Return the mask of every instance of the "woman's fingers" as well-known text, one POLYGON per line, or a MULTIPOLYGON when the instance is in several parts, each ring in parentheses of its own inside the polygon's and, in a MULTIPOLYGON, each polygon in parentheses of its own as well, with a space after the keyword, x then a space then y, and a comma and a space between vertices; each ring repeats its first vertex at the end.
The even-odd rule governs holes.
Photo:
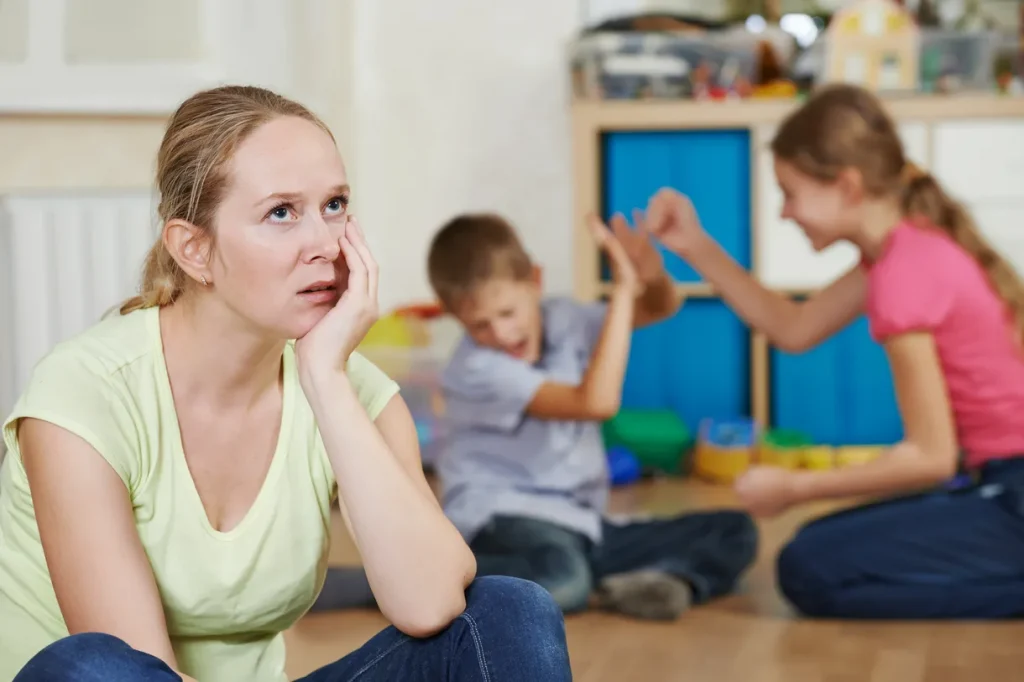
POLYGON ((348 284, 346 292, 352 295, 365 296, 368 290, 367 273, 367 269, 359 253, 349 240, 346 233, 338 240, 344 257, 349 270, 348 284))
POLYGON ((365 266, 367 273, 367 291, 370 299, 376 306, 379 278, 379 267, 370 250, 364 234, 356 218, 353 216, 349 218, 347 229, 349 240, 360 256, 365 266))

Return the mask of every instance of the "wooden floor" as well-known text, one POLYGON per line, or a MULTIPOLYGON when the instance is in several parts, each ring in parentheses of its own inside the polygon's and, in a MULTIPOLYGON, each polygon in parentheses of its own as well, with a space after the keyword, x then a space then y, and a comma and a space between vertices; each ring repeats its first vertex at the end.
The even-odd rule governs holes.
MULTIPOLYGON (((813 622, 795 619, 775 590, 773 560, 779 547, 803 520, 829 510, 822 506, 798 510, 762 525, 761 555, 735 595, 687 613, 674 624, 647 623, 594 612, 567 618, 567 630, 575 681, 582 682, 956 682, 1024 680, 1024 623, 931 623, 885 624, 846 622, 813 622)), ((287 635, 290 675, 297 678, 355 649, 387 624, 377 612, 341 612, 306 616, 287 635)), ((736 505, 729 489, 685 481, 654 481, 614 492, 612 512, 669 514, 688 509, 736 505)), ((335 539, 331 560, 337 564, 358 563, 358 556, 340 520, 335 518, 335 539)))

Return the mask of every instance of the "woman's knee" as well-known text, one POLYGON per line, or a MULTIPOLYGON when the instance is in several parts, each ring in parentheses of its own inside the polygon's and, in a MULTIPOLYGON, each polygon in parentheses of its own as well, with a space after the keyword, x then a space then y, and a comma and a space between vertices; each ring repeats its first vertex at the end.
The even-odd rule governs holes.
POLYGON ((500 643, 500 655, 493 651, 482 653, 490 665, 497 667, 492 679, 540 679, 558 682, 572 679, 562 611, 548 591, 532 581, 504 576, 489 576, 476 579, 467 592, 467 608, 462 617, 474 633, 473 640, 488 650, 492 643, 500 643))
POLYGON ((36 654, 20 671, 13 682, 37 682, 50 679, 55 682, 98 682, 103 681, 116 682, 136 678, 142 669, 133 670, 125 663, 131 660, 136 652, 120 639, 109 634, 91 632, 71 635, 52 643, 36 654))
POLYGON ((467 592, 467 613, 474 617, 479 613, 488 613, 501 612, 506 623, 536 623, 563 627, 563 618, 558 605, 550 593, 544 588, 532 581, 505 576, 484 576, 474 580, 467 592))

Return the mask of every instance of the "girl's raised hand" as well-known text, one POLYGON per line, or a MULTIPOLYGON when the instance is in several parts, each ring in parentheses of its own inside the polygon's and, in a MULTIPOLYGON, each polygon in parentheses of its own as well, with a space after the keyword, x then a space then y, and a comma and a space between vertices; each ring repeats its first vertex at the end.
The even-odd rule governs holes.
POLYGON ((703 228, 691 201, 687 196, 671 189, 663 188, 650 199, 646 214, 646 227, 664 246, 684 259, 690 257, 702 245, 711 239, 703 228))

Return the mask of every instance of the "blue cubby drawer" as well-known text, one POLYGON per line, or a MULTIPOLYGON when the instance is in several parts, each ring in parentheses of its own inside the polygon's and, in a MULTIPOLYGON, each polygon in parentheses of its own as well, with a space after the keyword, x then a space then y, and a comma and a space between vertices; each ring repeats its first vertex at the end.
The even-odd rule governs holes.
MULTIPOLYGON (((748 129, 730 130, 726 129, 659 132, 616 132, 606 134, 603 139, 603 160, 604 216, 608 218, 620 212, 632 220, 634 209, 645 209, 651 196, 664 187, 675 188, 691 197, 705 227, 738 262, 749 269, 751 261, 751 187, 750 134, 748 129)), ((666 253, 666 268, 677 281, 700 282, 700 275, 674 254, 666 253)), ((602 268, 602 276, 608 278, 607 268, 602 268)))
POLYGON ((749 415, 750 400, 749 385, 750 335, 747 328, 728 307, 718 300, 689 300, 673 319, 634 332, 623 392, 623 408, 673 409, 694 432, 702 418, 728 419, 749 415))
POLYGON ((771 355, 772 423, 775 427, 801 430, 819 443, 834 445, 873 445, 896 443, 902 438, 902 427, 887 359, 883 349, 870 339, 866 319, 862 317, 831 339, 804 354, 791 354, 773 349, 771 355))

